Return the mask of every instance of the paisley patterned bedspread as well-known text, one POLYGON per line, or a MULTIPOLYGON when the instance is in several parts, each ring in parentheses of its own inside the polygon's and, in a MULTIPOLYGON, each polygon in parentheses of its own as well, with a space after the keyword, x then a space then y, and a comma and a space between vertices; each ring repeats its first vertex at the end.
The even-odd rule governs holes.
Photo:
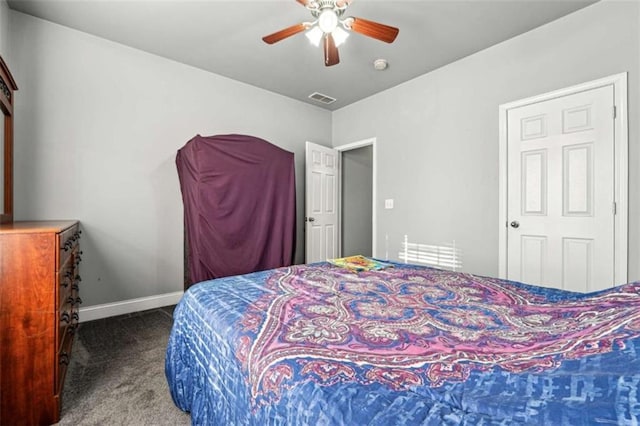
POLYGON ((379 271, 352 272, 326 263, 296 266, 204 282, 190 288, 176 308, 166 358, 166 373, 174 403, 191 414, 194 425, 282 425, 545 424, 638 424, 640 420, 640 282, 590 294, 578 294, 471 275, 401 264, 379 271))

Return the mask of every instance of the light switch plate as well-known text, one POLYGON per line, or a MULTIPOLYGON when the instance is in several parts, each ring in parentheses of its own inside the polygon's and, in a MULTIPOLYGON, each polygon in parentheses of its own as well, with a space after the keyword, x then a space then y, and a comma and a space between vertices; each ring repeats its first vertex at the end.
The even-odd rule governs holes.
POLYGON ((393 209, 394 207, 394 200, 392 199, 385 199, 385 209, 393 209))

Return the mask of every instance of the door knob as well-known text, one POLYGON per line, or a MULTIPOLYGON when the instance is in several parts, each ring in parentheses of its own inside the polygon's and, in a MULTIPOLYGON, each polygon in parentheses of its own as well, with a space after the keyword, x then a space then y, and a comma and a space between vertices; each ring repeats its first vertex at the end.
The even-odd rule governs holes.
POLYGON ((519 228, 520 225, 518 221, 512 221, 510 224, 511 227, 515 228, 519 228))
POLYGON ((314 222, 315 220, 316 219, 312 217, 308 217, 307 220, 310 222, 314 222))

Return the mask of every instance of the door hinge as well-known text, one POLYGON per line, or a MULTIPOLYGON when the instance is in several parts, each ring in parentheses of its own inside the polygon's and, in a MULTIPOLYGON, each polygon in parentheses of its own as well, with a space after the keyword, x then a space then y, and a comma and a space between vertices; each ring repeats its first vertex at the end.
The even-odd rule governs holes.
POLYGON ((615 202, 613 202, 613 206, 612 211, 613 209, 613 214, 616 215, 617 213, 617 203, 615 202))
POLYGON ((615 119, 617 116, 617 109, 615 105, 613 107, 613 118, 615 119))

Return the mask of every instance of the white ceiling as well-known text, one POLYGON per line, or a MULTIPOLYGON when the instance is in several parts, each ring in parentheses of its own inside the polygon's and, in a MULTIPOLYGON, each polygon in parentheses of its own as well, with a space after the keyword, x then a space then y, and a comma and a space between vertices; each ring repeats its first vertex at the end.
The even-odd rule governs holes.
POLYGON ((12 9, 222 75, 296 99, 334 110, 452 62, 566 15, 595 2, 597 0, 447 0, 435 1, 355 0, 345 14, 376 21, 400 28, 399 36, 392 45, 353 33, 340 49, 340 63, 332 67, 324 67, 322 49, 311 45, 302 33, 272 45, 264 44, 261 37, 294 24, 312 20, 309 12, 294 0, 231 0, 7 0, 12 9), (316 91, 338 99, 328 107, 308 99, 308 95, 316 91), (388 59, 390 66, 386 71, 374 71, 372 62, 378 58, 388 59))

